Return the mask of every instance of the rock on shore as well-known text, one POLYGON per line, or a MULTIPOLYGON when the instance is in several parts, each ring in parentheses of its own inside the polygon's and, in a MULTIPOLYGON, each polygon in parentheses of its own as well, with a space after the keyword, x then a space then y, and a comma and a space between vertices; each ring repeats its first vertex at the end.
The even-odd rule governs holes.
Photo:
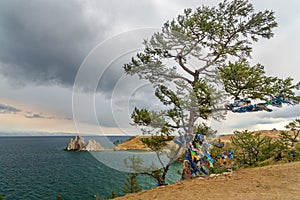
POLYGON ((97 141, 93 140, 95 139, 89 140, 86 144, 83 137, 81 136, 75 136, 73 139, 72 137, 69 143, 65 149, 67 151, 94 151, 103 150, 103 148, 97 141))

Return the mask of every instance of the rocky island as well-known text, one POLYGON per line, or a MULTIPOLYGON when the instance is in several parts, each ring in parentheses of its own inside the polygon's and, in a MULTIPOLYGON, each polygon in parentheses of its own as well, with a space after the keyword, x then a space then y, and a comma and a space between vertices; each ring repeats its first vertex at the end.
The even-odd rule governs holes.
POLYGON ((86 144, 83 137, 78 135, 73 138, 72 137, 68 145, 66 146, 65 150, 68 151, 94 151, 103 150, 103 147, 95 140, 93 139, 89 140, 86 144))

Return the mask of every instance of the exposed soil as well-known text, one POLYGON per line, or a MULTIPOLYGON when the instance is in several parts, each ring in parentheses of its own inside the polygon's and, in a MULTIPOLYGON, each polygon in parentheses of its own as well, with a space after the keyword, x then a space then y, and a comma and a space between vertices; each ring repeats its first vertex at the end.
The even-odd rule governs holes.
POLYGON ((154 199, 164 199, 162 200, 175 199, 179 200, 181 199, 190 200, 201 199, 213 199, 215 200, 220 199, 224 200, 231 199, 236 199, 249 200, 253 199, 257 200, 264 199, 262 200, 276 199, 281 200, 286 199, 291 200, 295 199, 300 200, 300 162, 294 162, 292 163, 280 164, 263 167, 247 169, 241 169, 234 172, 206 178, 195 178, 190 180, 182 181, 172 185, 159 187, 149 190, 138 192, 140 193, 126 195, 126 196, 117 198, 118 200, 125 199, 139 200, 154 199))

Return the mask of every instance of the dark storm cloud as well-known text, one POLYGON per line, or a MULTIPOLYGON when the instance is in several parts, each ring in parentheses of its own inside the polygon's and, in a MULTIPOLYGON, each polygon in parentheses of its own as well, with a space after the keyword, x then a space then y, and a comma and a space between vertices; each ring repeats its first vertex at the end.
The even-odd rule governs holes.
POLYGON ((124 68, 123 70, 124 63, 128 63, 131 59, 132 56, 134 56, 133 54, 129 54, 115 60, 112 64, 108 65, 99 80, 99 82, 97 87, 97 91, 106 94, 109 99, 111 95, 111 94, 116 88, 117 87, 123 87, 123 92, 125 92, 129 87, 128 85, 134 84, 138 84, 140 82, 135 79, 135 78, 128 76, 129 78, 126 79, 126 83, 123 82, 122 84, 117 86, 116 84, 123 79, 124 79, 125 74, 124 73, 124 68))
MULTIPOLYGON (((155 3, 132 0, 130 2, 134 4, 138 2, 137 8, 149 8, 149 13, 146 14, 142 9, 132 9, 132 5, 121 1, 75 1, 68 0, 64 1, 56 0, 43 1, 33 0, 29 2, 23 1, 0 1, 0 73, 4 75, 10 83, 20 86, 27 84, 44 84, 42 85, 57 84, 67 86, 72 86, 78 69, 83 60, 94 47, 105 39, 123 31, 128 30, 128 26, 138 27, 139 26, 150 26, 156 24, 155 20, 148 15, 157 16, 155 19, 159 19, 159 15, 155 7, 155 3)), ((104 92, 111 89, 111 85, 116 83, 116 77, 123 73, 122 66, 111 73, 108 73, 102 88, 104 92)), ((100 60, 98 60, 97 67, 104 68, 100 60)))
POLYGON ((9 105, 1 104, 0 105, 0 114, 15 114, 20 112, 23 111, 15 107, 9 105))
POLYGON ((76 1, 37 1, 33 0, 28 2, 24 1, 0 1, 0 72, 15 83, 22 84, 30 83, 41 84, 48 84, 50 83, 68 85, 72 85, 78 68, 86 55, 98 39, 103 39, 106 31, 105 22, 101 24, 91 17, 89 15, 86 8, 83 4, 76 1))

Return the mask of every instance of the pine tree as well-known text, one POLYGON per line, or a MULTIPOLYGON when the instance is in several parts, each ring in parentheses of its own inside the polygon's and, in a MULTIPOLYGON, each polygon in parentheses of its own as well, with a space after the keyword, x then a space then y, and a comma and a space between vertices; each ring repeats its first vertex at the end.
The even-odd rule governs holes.
POLYGON ((237 151, 236 154, 237 161, 242 165, 251 166, 255 166, 259 164, 259 162, 262 162, 272 157, 277 155, 286 149, 286 145, 279 140, 277 140, 268 136, 262 136, 261 133, 254 133, 246 130, 244 131, 235 131, 233 136, 231 138, 232 145, 235 146, 237 151))
POLYGON ((298 141, 297 139, 300 133, 300 119, 296 119, 294 120, 285 126, 285 128, 289 129, 293 132, 293 136, 291 138, 291 142, 292 142, 291 146, 293 147, 296 142, 298 141))
POLYGON ((141 190, 141 188, 138 183, 137 177, 137 173, 131 173, 129 177, 126 178, 126 181, 123 188, 122 189, 124 193, 135 193, 141 190))
MULTIPOLYGON (((160 32, 154 33, 150 39, 144 41, 144 49, 124 65, 125 73, 131 76, 135 75, 150 82, 155 87, 155 95, 164 106, 162 110, 150 110, 143 108, 135 108, 132 114, 133 125, 141 126, 144 134, 155 136, 147 140, 147 145, 157 150, 161 148, 172 135, 177 134, 185 138, 187 146, 191 141, 199 120, 215 119, 220 120, 225 119, 226 113, 231 110, 223 106, 224 102, 230 99, 252 99, 264 101, 269 100, 275 97, 292 100, 299 103, 300 99, 293 91, 300 88, 300 83, 293 84, 293 78, 283 79, 265 75, 264 65, 258 64, 251 66, 250 61, 254 43, 261 39, 269 39, 273 37, 273 30, 277 25, 273 11, 268 10, 256 12, 251 2, 247 0, 225 0, 214 7, 204 6, 194 9, 185 9, 183 13, 176 18, 165 23, 160 32)), ((169 167, 174 160, 173 155, 167 164, 162 163, 163 172, 160 178, 164 180, 169 167)), ((255 109, 271 111, 265 105, 255 109)), ((181 145, 176 153, 180 152, 181 145)))

